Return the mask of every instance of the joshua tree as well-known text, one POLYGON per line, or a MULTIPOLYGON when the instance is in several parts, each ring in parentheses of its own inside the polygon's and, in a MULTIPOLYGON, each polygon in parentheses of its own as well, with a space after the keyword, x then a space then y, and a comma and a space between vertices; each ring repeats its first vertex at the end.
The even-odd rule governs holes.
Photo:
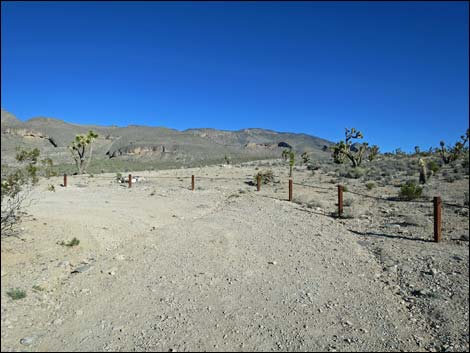
POLYGON ((76 164, 78 170, 78 174, 83 174, 88 166, 91 160, 92 152, 92 143, 94 139, 99 135, 90 130, 87 135, 77 135, 72 143, 69 147, 76 164))
POLYGON ((439 152, 442 159, 445 164, 448 164, 458 159, 462 153, 464 149, 466 143, 468 142, 470 134, 470 130, 468 129, 467 128, 466 134, 461 136, 461 141, 457 141, 453 147, 448 150, 445 146, 445 142, 443 141, 440 142, 440 149, 438 149, 439 152))
POLYGON ((369 154, 368 158, 370 162, 371 161, 374 160, 377 155, 378 155, 379 151, 379 147, 376 145, 372 145, 369 149, 369 154))
POLYGON ((308 165, 310 161, 310 157, 307 152, 303 152, 301 156, 303 164, 308 165))
MULTIPOLYGON (((354 128, 350 129, 346 128, 345 137, 345 141, 341 141, 330 148, 333 150, 332 156, 335 163, 341 164, 345 162, 346 158, 348 158, 354 168, 360 166, 363 157, 369 145, 366 143, 361 144, 358 148, 353 148, 351 139, 362 139, 363 137, 362 133, 354 128)), ((378 153, 378 147, 377 150, 378 153)))
POLYGON ((292 177, 293 167, 295 163, 295 155, 292 149, 287 149, 282 152, 282 157, 286 162, 288 159, 289 163, 289 175, 290 179, 292 177))
POLYGON ((425 184, 427 180, 427 171, 426 162, 423 160, 425 159, 420 158, 418 162, 419 166, 420 175, 419 177, 419 181, 421 184, 425 184))

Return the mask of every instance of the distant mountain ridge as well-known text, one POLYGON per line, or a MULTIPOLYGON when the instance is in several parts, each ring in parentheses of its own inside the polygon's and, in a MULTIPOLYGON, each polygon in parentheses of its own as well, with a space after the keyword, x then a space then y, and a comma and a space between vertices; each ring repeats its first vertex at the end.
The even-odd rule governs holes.
POLYGON ((235 131, 221 130, 210 128, 192 128, 181 131, 164 127, 151 127, 139 125, 130 125, 126 127, 72 124, 60 119, 41 117, 35 117, 23 122, 7 111, 1 108, 1 155, 2 163, 14 163, 15 147, 20 146, 40 149, 42 154, 51 157, 55 163, 71 163, 70 153, 67 147, 77 134, 83 134, 92 129, 100 135, 94 144, 94 159, 127 159, 143 161, 178 161, 182 166, 191 162, 222 159, 226 156, 230 158, 247 158, 252 159, 279 158, 285 146, 290 146, 300 153, 307 151, 319 158, 326 158, 329 154, 322 151, 323 146, 328 146, 333 143, 321 138, 300 133, 277 132, 272 130, 257 128, 247 128, 235 131))

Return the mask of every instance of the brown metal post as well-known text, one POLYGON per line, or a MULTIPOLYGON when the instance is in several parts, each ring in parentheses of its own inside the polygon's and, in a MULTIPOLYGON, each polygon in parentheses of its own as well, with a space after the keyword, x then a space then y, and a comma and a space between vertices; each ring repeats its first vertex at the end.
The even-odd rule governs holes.
POLYGON ((132 176, 130 173, 128 176, 128 187, 131 188, 132 186, 132 176))
POLYGON ((192 175, 191 182, 191 188, 193 192, 195 189, 195 179, 194 175, 192 175))
POLYGON ((289 201, 292 201, 293 187, 293 183, 292 179, 289 179, 289 201))
POLYGON ((260 191, 261 179, 261 177, 258 173, 257 178, 257 191, 260 191))
POLYGON ((441 215, 441 206, 442 202, 440 197, 434 197, 433 204, 434 202, 434 242, 438 242, 442 240, 442 229, 441 224, 442 226, 441 215))
POLYGON ((343 187, 342 185, 338 185, 338 215, 341 216, 342 216, 343 212, 343 187))
POLYGON ((67 187, 67 174, 63 174, 65 175, 62 177, 64 177, 63 186, 66 187, 67 187))

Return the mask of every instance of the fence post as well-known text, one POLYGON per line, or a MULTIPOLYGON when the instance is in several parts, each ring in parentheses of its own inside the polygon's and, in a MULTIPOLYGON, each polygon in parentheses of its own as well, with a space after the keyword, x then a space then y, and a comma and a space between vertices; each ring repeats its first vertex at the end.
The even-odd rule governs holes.
POLYGON ((291 178, 289 180, 289 201, 292 201, 293 187, 293 182, 291 178))
POLYGON ((194 175, 192 175, 191 180, 191 188, 193 192, 195 189, 195 179, 194 175))
POLYGON ((131 188, 132 186, 132 176, 130 173, 128 176, 128 187, 131 188))
POLYGON ((261 177, 258 173, 257 178, 257 191, 260 191, 261 179, 261 177))
POLYGON ((442 240, 441 215, 441 206, 442 202, 440 197, 434 197, 433 204, 434 202, 434 240, 436 243, 442 240))
POLYGON ((341 217, 343 213, 343 187, 342 185, 338 185, 338 216, 341 217))
POLYGON ((63 178, 64 177, 63 181, 64 179, 63 183, 63 186, 66 187, 67 187, 67 174, 64 174, 63 178))

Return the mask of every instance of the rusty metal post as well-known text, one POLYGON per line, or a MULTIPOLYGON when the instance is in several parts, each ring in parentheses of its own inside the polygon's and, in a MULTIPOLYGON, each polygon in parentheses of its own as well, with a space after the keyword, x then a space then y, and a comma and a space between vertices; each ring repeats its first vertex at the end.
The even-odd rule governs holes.
POLYGON ((192 175, 191 180, 191 188, 193 192, 195 189, 195 179, 194 175, 192 175))
POLYGON ((65 187, 67 187, 67 174, 64 174, 63 185, 65 187))
POLYGON ((434 202, 434 240, 436 243, 442 240, 442 229, 441 224, 442 226, 441 215, 441 206, 442 202, 440 197, 434 197, 433 204, 434 202))
POLYGON ((343 212, 343 187, 342 185, 338 185, 338 216, 342 216, 343 212))
POLYGON ((257 178, 257 191, 260 191, 261 181, 261 177, 258 173, 257 178))
POLYGON ((130 173, 128 176, 128 187, 131 188, 132 186, 132 176, 130 173))
POLYGON ((293 192, 293 183, 292 179, 289 179, 289 201, 292 201, 293 197, 292 198, 293 192))

